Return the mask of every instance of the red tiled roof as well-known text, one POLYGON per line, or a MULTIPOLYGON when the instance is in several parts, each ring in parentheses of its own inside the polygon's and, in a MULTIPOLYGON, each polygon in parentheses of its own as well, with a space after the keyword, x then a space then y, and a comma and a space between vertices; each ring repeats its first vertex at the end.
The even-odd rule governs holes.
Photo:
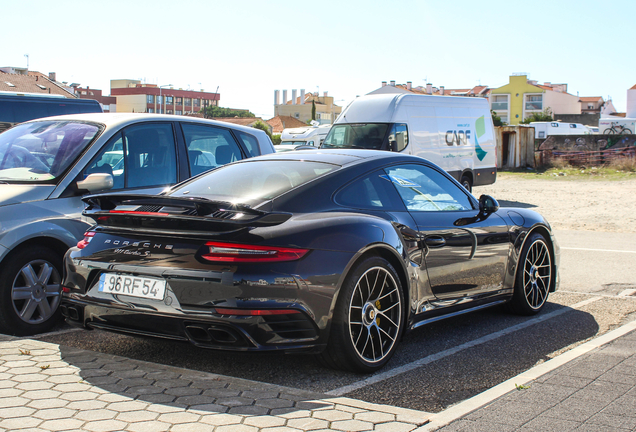
POLYGON ((597 97, 580 97, 580 101, 585 102, 596 102, 603 99, 601 98, 603 97, 599 96, 597 97))
POLYGON ((61 95, 68 98, 75 98, 76 96, 50 80, 45 75, 38 72, 30 71, 29 75, 15 74, 7 73, 0 71, 0 91, 46 94, 52 94, 61 95))
POLYGON ((272 128, 272 133, 276 134, 280 134, 284 129, 289 128, 295 128, 300 127, 307 126, 307 124, 291 116, 277 116, 266 121, 272 128))

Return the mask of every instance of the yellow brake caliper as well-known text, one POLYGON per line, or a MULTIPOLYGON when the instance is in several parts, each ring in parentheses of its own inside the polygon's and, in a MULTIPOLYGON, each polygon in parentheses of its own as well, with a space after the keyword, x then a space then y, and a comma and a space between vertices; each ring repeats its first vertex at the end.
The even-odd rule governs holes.
MULTIPOLYGON (((376 300, 375 305, 378 310, 381 310, 381 304, 379 300, 376 300)), ((380 323, 379 314, 376 319, 376 323, 379 327, 380 323)))

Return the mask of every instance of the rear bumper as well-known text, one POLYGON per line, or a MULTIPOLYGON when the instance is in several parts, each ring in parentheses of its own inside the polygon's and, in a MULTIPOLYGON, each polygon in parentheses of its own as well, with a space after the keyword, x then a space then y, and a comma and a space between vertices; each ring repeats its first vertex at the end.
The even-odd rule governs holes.
POLYGON ((234 351, 321 351, 325 346, 321 341, 320 331, 312 320, 303 311, 286 315, 258 316, 242 316, 218 314, 214 311, 177 311, 173 313, 153 312, 135 307, 126 308, 113 305, 98 305, 75 298, 71 295, 64 298, 61 305, 61 313, 69 324, 90 329, 98 329, 138 336, 159 338, 192 343, 198 347, 234 351))

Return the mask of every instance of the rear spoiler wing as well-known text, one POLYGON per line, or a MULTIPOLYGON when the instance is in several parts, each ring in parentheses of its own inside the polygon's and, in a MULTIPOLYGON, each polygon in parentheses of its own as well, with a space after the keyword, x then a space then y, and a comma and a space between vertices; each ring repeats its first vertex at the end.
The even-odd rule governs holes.
POLYGON ((253 209, 248 205, 219 201, 214 201, 197 197, 181 197, 123 194, 100 194, 83 197, 83 201, 88 205, 82 214, 95 220, 101 226, 115 226, 125 228, 143 228, 166 229, 182 231, 224 231, 250 227, 262 227, 278 225, 288 220, 293 215, 289 213, 277 212, 269 212, 253 209))

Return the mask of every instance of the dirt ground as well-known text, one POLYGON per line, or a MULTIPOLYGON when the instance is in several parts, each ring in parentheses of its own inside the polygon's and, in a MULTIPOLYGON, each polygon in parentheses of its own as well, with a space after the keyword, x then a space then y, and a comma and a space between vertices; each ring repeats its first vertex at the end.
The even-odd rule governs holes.
POLYGON ((613 181, 558 179, 526 179, 517 177, 513 174, 499 173, 496 183, 492 185, 475 187, 472 192, 477 198, 482 194, 489 194, 496 198, 502 206, 531 208, 541 213, 555 229, 636 233, 636 180, 613 181))

